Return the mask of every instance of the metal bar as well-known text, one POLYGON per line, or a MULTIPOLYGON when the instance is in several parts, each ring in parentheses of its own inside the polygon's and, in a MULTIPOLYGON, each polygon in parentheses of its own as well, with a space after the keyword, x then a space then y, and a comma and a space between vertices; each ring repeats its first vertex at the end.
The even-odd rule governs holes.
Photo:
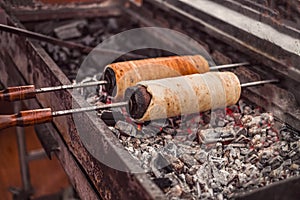
POLYGON ((60 148, 57 141, 55 140, 53 135, 51 134, 49 130, 45 128, 47 126, 42 126, 36 125, 34 126, 35 130, 37 136, 40 141, 43 148, 43 149, 50 160, 52 159, 52 153, 60 150, 60 148))
POLYGON ((243 63, 238 63, 230 64, 215 66, 210 67, 211 72, 213 70, 215 70, 224 69, 236 67, 241 66, 249 65, 251 63, 245 62, 241 62, 243 63))
MULTIPOLYGON (((98 200, 102 199, 99 194, 96 188, 90 182, 87 177, 88 176, 82 168, 81 166, 70 151, 64 140, 50 122, 46 124, 40 124, 35 126, 35 130, 38 132, 45 133, 47 130, 47 134, 51 135, 57 143, 58 150, 54 151, 53 153, 57 158, 69 178, 70 182, 76 191, 80 199, 89 199, 98 200)), ((47 138, 41 138, 42 143, 48 143, 47 138)), ((37 102, 34 103, 37 104, 37 102)))
POLYGON ((28 152, 27 158, 27 162, 33 161, 34 160, 38 160, 42 159, 47 158, 47 155, 45 151, 43 150, 45 149, 36 149, 38 150, 33 150, 28 152))
POLYGON ((120 8, 122 1, 112 1, 102 0, 98 0, 92 3, 76 4, 76 6, 72 3, 63 3, 58 5, 56 4, 50 5, 45 5, 40 8, 40 2, 36 3, 34 8, 31 8, 19 6, 16 7, 9 4, 10 1, 7 1, 1 5, 6 10, 11 13, 15 16, 22 22, 29 22, 53 20, 61 19, 90 18, 100 17, 102 18, 115 17, 119 17, 122 13, 120 8))
POLYGON ((276 79, 272 79, 272 80, 255 81, 255 82, 244 83, 239 86, 244 87, 250 87, 254 86, 261 85, 269 83, 275 83, 280 81, 276 79))
MULTIPOLYGON (((189 23, 193 23, 195 28, 206 33, 211 37, 214 37, 248 55, 250 59, 259 60, 259 62, 267 66, 279 76, 284 77, 284 79, 288 79, 291 81, 282 81, 281 86, 285 89, 289 89, 299 100, 300 92, 293 82, 299 82, 298 78, 299 74, 298 65, 299 56, 298 56, 283 48, 279 45, 274 43, 275 42, 279 43, 289 41, 284 38, 292 38, 286 35, 278 33, 266 25, 261 24, 263 28, 258 30, 263 34, 252 34, 248 29, 238 27, 230 20, 221 18, 217 16, 211 16, 219 14, 228 18, 228 15, 223 15, 229 10, 224 8, 218 12, 208 12, 213 9, 204 8, 210 4, 216 5, 209 1, 200 1, 204 4, 200 4, 199 1, 176 1, 178 0, 170 1, 169 0, 163 1, 154 0, 150 2, 145 0, 143 5, 150 4, 154 4, 159 5, 161 9, 174 12, 176 16, 188 21, 189 23), (269 35, 273 35, 274 39, 267 37, 269 35), (264 38, 263 35, 267 32, 269 32, 264 38), (276 37, 275 34, 284 35, 276 37), (199 4, 196 6, 190 4, 192 4, 199 4)), ((235 22, 246 25, 248 20, 253 21, 245 16, 242 17, 247 19, 247 21, 241 23, 241 14, 238 13, 233 17, 237 18, 235 22)), ((296 50, 296 43, 289 46, 296 50)), ((284 43, 286 45, 291 41, 284 43)), ((139 12, 140 8, 135 11, 139 12)))
MULTIPOLYGON (((93 138, 90 144, 85 146, 79 136, 78 129, 75 125, 73 116, 64 116, 52 119, 64 140, 69 152, 78 163, 79 167, 86 173, 85 180, 89 181, 97 191, 103 198, 118 199, 143 198, 144 199, 165 199, 163 194, 156 185, 153 184, 146 174, 139 174, 129 173, 132 171, 142 170, 137 163, 121 145, 116 137, 96 115, 91 115, 88 113, 81 113, 76 116, 86 125, 81 127, 79 131, 87 132, 90 137, 93 138), (126 172, 116 170, 96 160, 95 157, 99 157, 112 159, 112 157, 118 161, 120 166, 124 167, 126 172)), ((17 36, 12 38, 11 34, 1 32, 0 51, 1 60, 5 61, 4 69, 0 68, 5 81, 10 83, 10 85, 23 84, 16 81, 23 79, 28 83, 34 83, 38 87, 45 85, 60 85, 71 84, 67 78, 45 51, 45 50, 38 45, 17 36), (35 67, 29 70, 28 62, 35 63, 35 67), (16 77, 13 79, 6 79, 6 77, 16 77), (22 60, 22 62, 15 63, 18 60, 22 60), (40 74, 36 77, 32 74, 40 74), (44 77, 52 77, 46 79, 44 77)), ((67 90, 60 93, 51 94, 47 93, 41 96, 37 96, 37 101, 44 107, 50 107, 56 110, 70 109, 71 105, 78 107, 88 107, 87 102, 80 96, 67 90), (64 104, 60 103, 64 100, 64 104)), ((27 108, 32 109, 37 108, 25 101, 27 108)), ((77 188, 80 193, 84 186, 81 184, 77 188)), ((74 174, 69 180, 73 181, 74 174)), ((88 195, 82 194, 83 198, 88 195)), ((77 185, 79 181, 73 184, 77 185)))
POLYGON ((88 54, 92 51, 100 53, 106 53, 120 55, 118 56, 124 55, 128 57, 135 58, 146 58, 146 56, 130 53, 120 51, 105 49, 94 48, 86 46, 76 43, 68 41, 64 41, 53 37, 48 36, 38 33, 23 29, 10 26, 6 25, 0 24, 0 30, 27 37, 38 40, 43 41, 57 45, 62 46, 69 48, 74 48, 79 50, 84 53, 88 54))
POLYGON ((107 81, 97 81, 95 82, 82 83, 76 84, 66 85, 50 87, 40 88, 35 90, 36 93, 41 93, 53 91, 68 89, 72 89, 84 87, 89 87, 94 86, 107 84, 107 81))
MULTIPOLYGON (((27 155, 26 145, 25 134, 24 129, 21 127, 16 127, 17 136, 18 150, 20 167, 22 184, 23 186, 23 191, 28 195, 32 193, 32 186, 30 180, 29 168, 28 164, 27 155)), ((21 106, 19 101, 14 104, 14 112, 19 112, 21 106)))
MULTIPOLYGON (((114 135, 97 116, 86 113, 82 113, 77 116, 86 125, 80 128, 93 138, 92 142, 90 146, 84 146, 79 136, 72 116, 63 116, 58 119, 53 120, 57 128, 58 134, 54 132, 53 136, 59 143, 60 151, 54 151, 69 177, 71 182, 81 199, 100 199, 99 193, 103 199, 128 199, 132 198, 145 199, 165 199, 163 194, 156 185, 153 184, 146 174, 137 174, 131 173, 128 171, 136 170, 139 166, 126 150, 122 148, 118 140, 114 135), (96 153, 104 157, 113 158, 119 161, 120 165, 127 167, 128 172, 123 172, 114 169, 100 162, 87 150, 92 147, 96 153)), ((7 33, 2 33, 0 44, 0 64, 3 63, 4 68, 0 68, 1 74, 1 79, 5 86, 10 85, 22 85, 34 82, 37 87, 45 85, 55 85, 70 84, 70 82, 44 50, 39 45, 14 37, 7 33), (28 58, 31 62, 36 64, 32 71, 28 70, 28 58), (40 76, 33 78, 31 74, 38 72, 40 76), (16 57, 24 62, 16 64, 16 57), (15 77, 9 79, 5 77, 15 77), (44 77, 52 77, 46 79, 44 77)), ((57 110, 69 108, 73 98, 74 106, 82 107, 83 103, 88 104, 83 98, 67 90, 60 93, 51 94, 47 93, 29 101, 23 101, 27 109, 33 109, 39 106, 47 107, 49 106, 57 110), (63 99, 64 104, 60 103, 63 99)), ((43 124, 42 125, 55 131, 56 131, 51 123, 43 124)))
POLYGON ((52 112, 52 115, 53 117, 66 115, 71 114, 83 112, 87 112, 92 111, 106 109, 111 108, 122 107, 128 105, 128 102, 120 102, 118 103, 109 104, 98 106, 94 106, 82 108, 77 108, 68 110, 56 111, 52 112))

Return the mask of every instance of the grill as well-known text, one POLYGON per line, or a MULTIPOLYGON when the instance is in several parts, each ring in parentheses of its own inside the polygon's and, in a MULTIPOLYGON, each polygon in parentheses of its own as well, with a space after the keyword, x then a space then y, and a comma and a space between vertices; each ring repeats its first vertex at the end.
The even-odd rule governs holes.
MULTIPOLYGON (((271 132, 261 137, 268 137, 269 146, 283 149, 287 146, 295 149, 295 155, 285 156, 287 159, 277 161, 275 156, 271 166, 264 165, 260 171, 268 177, 264 184, 246 181, 247 177, 233 177, 225 181, 222 173, 213 168, 207 168, 211 162, 219 164, 220 170, 225 156, 218 156, 218 150, 223 150, 222 155, 227 153, 232 157, 239 155, 247 155, 247 162, 252 164, 260 162, 265 155, 267 160, 268 154, 251 153, 261 138, 253 137, 243 134, 242 130, 234 130, 234 136, 231 130, 210 129, 207 125, 212 113, 206 112, 200 116, 189 115, 178 118, 171 118, 166 122, 155 122, 148 126, 136 124, 126 120, 126 115, 115 121, 110 116, 110 112, 102 112, 98 113, 102 120, 94 113, 80 113, 73 116, 65 116, 54 118, 51 124, 35 125, 38 132, 47 133, 56 141, 55 148, 44 137, 39 138, 49 150, 54 152, 70 177, 74 187, 82 199, 129 199, 134 198, 153 199, 210 197, 210 192, 214 198, 259 199, 296 199, 299 195, 298 188, 300 183, 298 165, 297 148, 292 146, 299 144, 299 91, 297 87, 299 83, 299 48, 297 17, 293 18, 281 7, 275 12, 276 3, 263 4, 247 1, 144 1, 140 7, 133 1, 127 2, 109 1, 82 3, 75 7, 74 4, 53 5, 43 4, 41 10, 31 9, 16 5, 12 7, 8 4, 4 4, 9 15, 5 17, 6 24, 28 28, 37 27, 36 31, 46 34, 53 34, 48 26, 68 28, 76 27, 74 32, 69 32, 66 37, 76 33, 81 25, 88 26, 90 30, 103 28, 98 35, 104 37, 93 41, 87 37, 78 42, 84 41, 86 45, 92 46, 114 33, 132 28, 151 26, 170 28, 186 34, 201 44, 212 57, 217 65, 249 61, 250 66, 231 69, 239 78, 242 83, 275 78, 279 79, 279 83, 243 89, 238 112, 236 106, 228 107, 227 112, 233 119, 228 118, 227 123, 235 121, 233 113, 244 115, 240 120, 245 120, 249 110, 259 113, 270 111, 273 116, 263 113, 259 122, 262 129, 274 116, 279 133, 271 132), (143 156, 149 156, 153 147, 160 148, 160 143, 168 143, 164 147, 170 156, 174 147, 179 148, 181 154, 170 159, 179 159, 168 164, 169 160, 162 153, 157 155, 153 165, 144 162, 145 166, 141 166, 135 158, 142 159, 137 150, 148 153, 143 156), (130 134, 137 136, 143 131, 148 133, 152 131, 160 132, 159 136, 142 139, 135 137, 128 139, 130 134), (104 160, 113 158, 124 171, 113 169, 96 159, 104 160), (275 171, 279 173, 287 169, 292 171, 291 176, 272 181, 275 171), (193 180, 193 172, 184 174, 183 170, 192 171, 194 165, 199 165, 200 181, 193 180), (232 184, 236 184, 240 181, 237 192, 228 194, 217 189, 225 189, 232 184), (187 136, 185 132, 197 128, 197 134, 187 136), (217 177, 218 181, 206 184, 210 176, 217 177), (83 142, 80 133, 87 133, 89 140, 83 142), (141 172, 150 165, 151 170, 147 173, 130 173, 137 171, 141 172), (283 168, 276 171, 278 161, 283 168), (79 119, 84 126, 75 126, 79 119), (67 21, 71 18, 80 18, 74 22, 67 21), (258 26, 257 31, 248 27, 258 26), (182 128, 173 128, 183 123, 182 128), (53 18, 59 18, 58 22, 53 22, 53 18), (247 151, 236 153, 237 149, 247 151), (59 8, 58 12, 54 12, 54 7, 59 8), (207 158, 206 154, 216 155, 207 158), (201 123, 201 128, 194 126, 201 123), (272 146, 272 141, 278 144, 272 146), (56 151, 58 144, 60 151, 56 151), (65 24, 74 24, 71 27, 65 24), (129 24, 124 19, 130 20, 129 24), (187 185, 178 184, 183 182, 187 185)), ((51 45, 1 31, 0 50, 1 82, 6 86, 33 84, 38 87, 70 84, 70 80, 77 78, 77 81, 91 81, 93 75, 99 75, 97 71, 86 72, 82 77, 76 77, 77 70, 84 57, 78 52, 51 45)), ((83 96, 76 92, 63 91, 38 95, 36 99, 23 101, 28 109, 43 107, 50 107, 54 110, 62 110, 74 107, 84 107, 101 102, 94 100, 100 96, 94 95, 94 89, 82 90, 83 96)), ((189 44, 180 43, 176 39, 155 32, 151 35, 174 48, 190 49, 189 44)), ((141 55, 151 57, 170 56, 170 52, 152 49, 141 49, 133 52, 141 55)), ((120 57, 117 61, 129 60, 120 57)), ((228 166, 239 166, 237 162, 228 166)), ((101 63, 102 70, 107 63, 101 63)), ((112 112, 124 112, 119 109, 112 112)), ((221 127, 225 125, 216 124, 221 127)))

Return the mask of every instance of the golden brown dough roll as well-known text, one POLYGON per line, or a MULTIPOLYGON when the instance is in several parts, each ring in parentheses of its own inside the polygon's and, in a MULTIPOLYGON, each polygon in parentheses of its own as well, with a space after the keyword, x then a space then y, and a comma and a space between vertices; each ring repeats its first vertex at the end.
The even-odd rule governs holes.
POLYGON ((125 95, 127 100, 129 100, 129 112, 132 117, 138 121, 146 121, 176 116, 183 114, 187 114, 206 111, 211 109, 225 107, 225 106, 234 105, 240 99, 241 89, 239 80, 235 74, 230 72, 209 72, 204 74, 196 74, 178 77, 155 80, 148 81, 144 81, 137 83, 137 86, 127 89, 125 95))
POLYGON ((209 71, 209 67, 208 63, 202 56, 198 55, 192 56, 173 56, 169 57, 153 58, 141 60, 130 61, 114 63, 107 66, 104 71, 104 78, 108 83, 103 89, 110 95, 115 97, 116 101, 123 99, 125 91, 128 87, 133 86, 138 82, 146 80, 152 80, 186 75, 198 73, 204 73, 209 71))

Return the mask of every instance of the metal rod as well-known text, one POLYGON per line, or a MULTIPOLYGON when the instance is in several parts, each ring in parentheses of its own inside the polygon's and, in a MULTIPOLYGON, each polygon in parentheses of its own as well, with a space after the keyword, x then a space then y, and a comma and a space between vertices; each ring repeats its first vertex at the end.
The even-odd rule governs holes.
POLYGON ((40 88, 35 90, 36 93, 41 93, 53 91, 68 89, 72 89, 76 88, 87 87, 101 85, 107 84, 107 81, 95 81, 97 82, 80 83, 79 84, 67 85, 58 86, 50 87, 40 88))
MULTIPOLYGON (((112 108, 128 106, 131 107, 131 105, 127 102, 120 102, 118 103, 108 104, 97 106, 93 106, 82 108, 78 108, 66 110, 58 111, 53 111, 49 108, 24 111, 19 111, 21 112, 11 115, 0 115, 0 130, 10 127, 15 126, 26 126, 38 124, 52 121, 53 117, 66 115, 76 113, 84 112, 93 111, 112 108)), ((242 87, 246 87, 259 85, 269 83, 278 82, 278 80, 266 80, 262 81, 259 81, 241 84, 240 86, 242 87)))
POLYGON ((36 149, 38 150, 33 150, 28 152, 27 158, 27 162, 35 160, 39 160, 42 159, 47 158, 47 155, 44 149, 36 149))
POLYGON ((128 105, 128 102, 121 102, 117 103, 109 104, 97 106, 93 106, 82 108, 77 108, 68 110, 56 111, 52 112, 52 115, 53 117, 66 115, 71 114, 82 112, 86 112, 98 110, 113 108, 119 107, 123 107, 128 105))
POLYGON ((241 62, 243 63, 238 63, 230 64, 215 66, 210 67, 211 72, 213 70, 215 70, 224 69, 229 68, 248 65, 251 63, 245 62, 241 62))
POLYGON ((261 85, 269 83, 275 83, 280 81, 276 79, 272 79, 270 80, 256 81, 254 82, 244 83, 239 86, 244 87, 249 87, 254 86, 261 85))
POLYGON ((84 53, 88 54, 92 51, 102 53, 107 53, 112 54, 123 55, 132 58, 147 58, 146 56, 130 53, 115 50, 105 49, 94 48, 76 43, 68 41, 64 41, 50 36, 48 36, 38 33, 23 29, 10 26, 2 24, 0 24, 0 30, 2 31, 9 32, 15 34, 20 35, 34 39, 38 40, 43 41, 57 45, 66 47, 72 49, 77 49, 84 53))
MULTIPOLYGON (((56 111, 52 112, 52 116, 54 117, 59 116, 71 114, 75 113, 92 111, 105 109, 119 107, 127 106, 128 104, 128 102, 118 102, 120 103, 106 104, 107 105, 94 106, 83 108, 77 108, 68 110, 56 111)), ((260 85, 268 83, 278 82, 278 80, 274 79, 270 80, 258 81, 247 83, 241 84, 241 87, 248 87, 253 86, 260 85)))
MULTIPOLYGON (((23 190, 26 194, 30 194, 32 191, 32 187, 30 179, 29 168, 27 157, 27 153, 25 135, 24 128, 22 127, 16 127, 17 138, 18 148, 19 160, 20 166, 21 178, 22 182, 23 190)), ((20 102, 16 102, 15 104, 14 102, 14 112, 19 112, 21 105, 21 103, 20 102)))

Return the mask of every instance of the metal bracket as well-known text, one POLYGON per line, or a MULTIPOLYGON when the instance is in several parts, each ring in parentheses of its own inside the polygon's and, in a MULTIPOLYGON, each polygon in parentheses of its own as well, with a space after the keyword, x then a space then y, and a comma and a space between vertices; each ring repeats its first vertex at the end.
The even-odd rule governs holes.
POLYGON ((36 134, 40 141, 42 146, 46 153, 49 159, 51 159, 51 156, 52 152, 59 150, 60 150, 58 142, 56 141, 50 132, 48 128, 47 130, 47 126, 40 124, 42 125, 36 125, 35 128, 36 134))

